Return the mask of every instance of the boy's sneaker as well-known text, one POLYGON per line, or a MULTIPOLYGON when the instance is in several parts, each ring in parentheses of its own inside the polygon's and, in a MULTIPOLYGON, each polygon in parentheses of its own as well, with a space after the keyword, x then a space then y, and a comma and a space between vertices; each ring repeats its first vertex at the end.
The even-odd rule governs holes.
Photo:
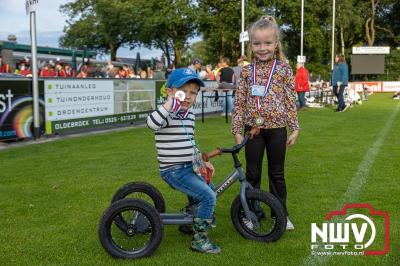
POLYGON ((210 240, 208 237, 207 233, 211 226, 211 219, 207 219, 195 218, 194 219, 193 227, 194 233, 191 243, 191 249, 198 252, 216 254, 221 252, 221 248, 210 240))
POLYGON ((287 224, 286 229, 287 231, 292 230, 294 230, 295 229, 293 224, 287 216, 287 224))
POLYGON ((191 245, 191 249, 194 251, 205 253, 207 253, 216 254, 221 252, 221 248, 207 238, 201 237, 195 237, 193 241, 192 239, 191 245))

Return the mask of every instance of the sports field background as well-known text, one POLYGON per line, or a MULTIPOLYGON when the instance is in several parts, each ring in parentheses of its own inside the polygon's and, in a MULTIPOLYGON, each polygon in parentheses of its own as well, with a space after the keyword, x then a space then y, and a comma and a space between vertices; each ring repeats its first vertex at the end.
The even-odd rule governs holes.
MULTIPOLYGON (((176 211, 185 205, 185 196, 171 189, 159 178, 153 132, 146 128, 131 128, 125 131, 113 132, 64 139, 36 145, 30 145, 0 151, 0 265, 7 265, 307 265, 311 264, 336 265, 399 265, 400 257, 400 196, 400 102, 391 100, 391 94, 375 94, 363 105, 350 108, 344 113, 333 113, 333 108, 311 109, 299 113, 301 129, 298 143, 287 151, 286 176, 288 191, 288 209, 296 231, 286 232, 278 242, 266 244, 243 239, 235 230, 230 219, 230 204, 238 192, 238 183, 230 188, 217 202, 217 227, 211 231, 210 237, 224 249, 220 255, 197 254, 189 250, 190 236, 180 234, 175 226, 166 226, 163 240, 159 248, 151 258, 134 261, 115 260, 105 252, 98 241, 97 227, 100 216, 109 203, 114 192, 125 183, 132 181, 146 181, 158 187, 166 199, 167 211, 176 211), (319 257, 310 256, 310 224, 323 222, 326 214, 338 208, 349 198, 354 203, 371 203, 376 209, 388 211, 390 218, 390 253, 384 256, 371 256, 353 257, 349 256, 319 257), (353 179, 353 188, 349 187, 353 179)), ((230 124, 225 124, 223 116, 207 117, 204 125, 199 118, 196 124, 196 138, 202 150, 209 151, 218 146, 230 146, 234 143, 230 131, 230 124)), ((218 172, 215 180, 218 184, 232 169, 232 161, 228 154, 212 160, 218 172)), ((266 171, 263 176, 263 189, 267 189, 266 171)))

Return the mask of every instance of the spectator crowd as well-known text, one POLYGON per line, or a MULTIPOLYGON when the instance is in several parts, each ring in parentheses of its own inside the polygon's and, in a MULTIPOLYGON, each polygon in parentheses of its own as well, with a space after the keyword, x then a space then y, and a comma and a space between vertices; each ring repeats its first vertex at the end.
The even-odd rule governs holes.
MULTIPOLYGON (((136 69, 134 66, 117 62, 113 62, 109 61, 105 64, 99 64, 91 63, 89 59, 83 64, 80 65, 76 71, 71 64, 67 62, 63 62, 57 59, 56 61, 51 60, 41 65, 38 69, 38 77, 49 77, 53 78, 57 77, 64 78, 122 78, 145 79, 150 79, 163 80, 168 79, 169 74, 176 68, 174 64, 169 64, 166 68, 160 61, 156 61, 154 67, 143 65, 139 68, 136 69)), ((220 71, 225 68, 229 67, 229 58, 223 58, 213 67, 211 64, 203 65, 199 59, 195 59, 188 67, 197 73, 202 80, 218 81, 221 74, 220 71)), ((7 64, 4 64, 0 55, 0 73, 6 73, 15 74, 21 76, 32 77, 31 61, 26 57, 15 65, 15 70, 7 64)), ((241 57, 238 61, 238 67, 248 64, 245 57, 241 57)), ((233 68, 237 81, 238 70, 233 68)))

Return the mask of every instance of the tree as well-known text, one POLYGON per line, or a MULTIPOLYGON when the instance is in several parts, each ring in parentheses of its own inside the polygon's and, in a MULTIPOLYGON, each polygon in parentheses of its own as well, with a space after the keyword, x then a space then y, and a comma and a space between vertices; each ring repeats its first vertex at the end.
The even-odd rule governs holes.
POLYGON ((137 1, 133 4, 135 11, 131 15, 131 21, 137 23, 138 30, 135 36, 130 37, 135 38, 148 47, 154 47, 162 50, 166 56, 169 64, 172 60, 172 56, 174 56, 174 63, 180 65, 182 60, 182 55, 187 48, 189 39, 196 35, 196 27, 194 22, 196 17, 196 12, 197 8, 194 1, 186 0, 177 0, 170 2, 154 0, 149 0, 145 1, 137 1), (134 17, 140 17, 139 21, 134 17))
MULTIPOLYGON (((137 1, 125 0, 77 0, 64 5, 60 8, 69 18, 65 33, 60 42, 63 46, 77 48, 87 47, 104 53, 110 52, 114 60, 118 48, 122 46, 134 47, 140 44, 150 48, 157 48, 163 51, 169 63, 173 60, 180 66, 185 58, 200 57, 204 62, 215 63, 223 56, 229 57, 234 63, 240 54, 239 34, 241 30, 241 1, 187 0, 162 1, 156 0, 137 1), (203 39, 189 49, 189 39, 199 36, 203 39)), ((398 18, 400 14, 400 2, 396 0, 336 0, 335 46, 340 48, 341 52, 348 55, 352 46, 366 44, 371 45, 375 43, 396 47, 400 45, 400 24, 398 18)), ((330 71, 329 65, 332 25, 332 0, 306 0, 305 4, 304 29, 304 53, 307 57, 307 65, 311 72, 318 72, 326 78, 330 71)), ((300 54, 300 1, 284 0, 255 0, 246 2, 245 21, 246 28, 263 15, 271 15, 275 17, 282 31, 284 52, 293 65, 296 60, 296 56, 300 54)))
POLYGON ((371 6, 370 5, 371 9, 370 10, 371 12, 369 16, 365 22, 365 30, 366 36, 365 34, 368 44, 368 46, 373 46, 375 41, 375 36, 376 28, 375 24, 376 16, 376 9, 379 2, 379 0, 370 0, 371 6))
POLYGON ((382 0, 380 5, 377 8, 376 15, 377 13, 377 22, 376 27, 378 31, 376 38, 377 42, 383 45, 388 45, 394 48, 400 46, 400 19, 399 21, 400 13, 400 2, 392 0, 382 0))
MULTIPOLYGON (((308 0, 304 2, 304 35, 303 52, 307 59, 307 68, 312 72, 321 74, 325 80, 329 74, 328 64, 330 56, 330 36, 332 28, 331 25, 330 5, 328 0, 308 0)), ((301 23, 301 2, 288 0, 278 1, 263 1, 265 6, 264 10, 265 14, 274 16, 280 26, 283 40, 284 52, 293 66, 297 60, 297 55, 300 55, 301 23)))
POLYGON ((363 15, 365 8, 365 4, 357 0, 340 0, 336 2, 337 4, 336 11, 337 31, 339 36, 337 39, 339 42, 340 52, 345 55, 346 53, 346 47, 351 47, 361 41, 363 37, 363 24, 364 22, 363 15))
POLYGON ((369 5, 367 5, 366 13, 368 16, 365 22, 365 38, 369 46, 373 46, 378 38, 381 42, 385 39, 385 42, 389 43, 395 46, 400 44, 400 39, 399 35, 400 31, 400 26, 398 18, 400 14, 400 3, 395 0, 369 0, 369 5))
MULTIPOLYGON (((241 1, 226 1, 198 0, 199 10, 197 24, 204 40, 207 45, 207 59, 211 62, 218 62, 220 57, 229 57, 234 63, 240 55, 240 50, 239 36, 241 29, 241 1)), ((246 1, 246 12, 245 25, 248 25, 249 21, 253 21, 260 17, 263 14, 263 10, 258 6, 260 1, 246 1)))
POLYGON ((132 37, 137 30, 135 22, 127 27, 124 22, 126 17, 130 16, 132 11, 130 1, 128 0, 76 0, 78 1, 68 3, 60 7, 61 12, 68 16, 67 25, 64 29, 64 34, 59 41, 61 46, 81 49, 85 47, 96 50, 103 53, 111 53, 111 60, 115 60, 117 51, 122 45, 127 44, 132 46, 137 42, 132 37))
POLYGON ((207 63, 214 62, 214 58, 209 58, 207 52, 208 48, 207 43, 203 40, 201 41, 195 42, 189 45, 189 46, 184 55, 184 59, 186 64, 188 64, 194 60, 195 59, 199 59, 203 64, 207 63))

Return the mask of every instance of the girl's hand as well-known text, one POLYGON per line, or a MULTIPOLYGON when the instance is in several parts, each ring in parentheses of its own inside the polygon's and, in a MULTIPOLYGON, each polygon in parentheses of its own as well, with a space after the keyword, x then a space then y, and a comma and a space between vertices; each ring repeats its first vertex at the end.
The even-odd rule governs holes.
POLYGON ((287 140, 287 146, 290 146, 294 145, 298 137, 298 130, 294 130, 290 135, 288 139, 287 140))
POLYGON ((260 134, 261 130, 260 128, 256 127, 252 127, 252 128, 249 132, 250 136, 250 140, 254 138, 256 136, 260 134))
POLYGON ((241 144, 244 138, 243 137, 241 134, 237 134, 234 136, 236 143, 237 144, 241 144))

